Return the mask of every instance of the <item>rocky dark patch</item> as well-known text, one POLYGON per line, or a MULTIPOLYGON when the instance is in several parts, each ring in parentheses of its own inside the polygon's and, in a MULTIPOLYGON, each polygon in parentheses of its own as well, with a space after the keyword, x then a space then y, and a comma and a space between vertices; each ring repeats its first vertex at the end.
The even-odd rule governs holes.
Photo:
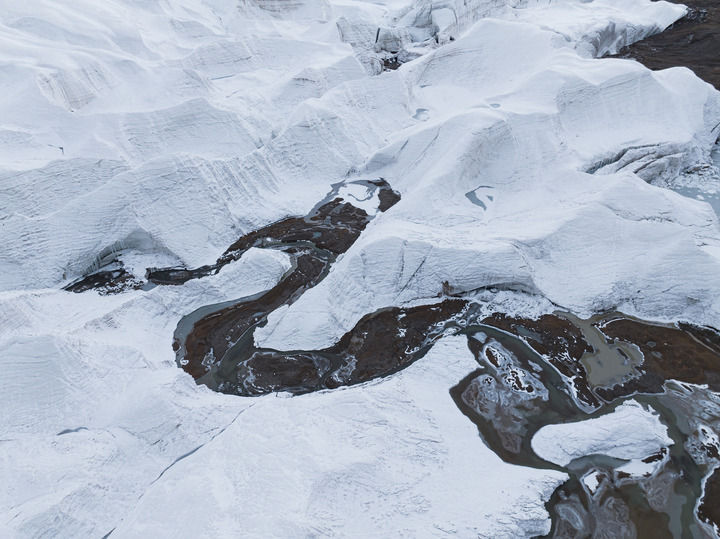
POLYGON ((720 335, 712 328, 683 324, 678 327, 651 324, 621 317, 599 325, 599 329, 607 338, 620 340, 638 346, 644 357, 643 363, 638 369, 640 377, 622 385, 607 389, 598 389, 598 393, 606 399, 638 391, 649 393, 662 393, 665 380, 672 379, 695 384, 707 384, 712 391, 720 391, 720 335))
POLYGON ((205 277, 217 273, 222 266, 214 263, 214 265, 205 265, 194 269, 190 269, 181 267, 175 268, 154 268, 156 267, 147 268, 145 278, 150 282, 157 285, 181 285, 190 280, 205 277))
POLYGON ((642 459, 642 462, 647 463, 651 463, 661 461, 664 457, 666 453, 666 451, 663 447, 663 449, 659 451, 659 452, 642 459))
MULTIPOLYGON (((101 270, 90 273, 64 287, 63 290, 78 293, 94 290, 103 295, 115 294, 131 290, 141 289, 145 285, 143 281, 139 280, 121 265, 113 269, 101 270)), ((110 265, 117 266, 120 264, 114 260, 110 265)))
POLYGON ((696 438, 700 438, 699 434, 701 433, 703 439, 707 440, 706 442, 701 442, 697 443, 697 446, 704 455, 708 458, 719 463, 720 465, 720 445, 717 441, 708 440, 707 441, 708 433, 707 427, 704 426, 699 428, 700 433, 696 433, 696 438))
POLYGON ((562 375, 571 380, 579 400, 591 408, 596 408, 600 404, 587 382, 585 370, 579 361, 584 354, 592 351, 592 347, 585 341, 581 330, 566 319, 553 315, 544 315, 535 320, 524 318, 517 318, 509 317, 501 313, 496 313, 481 322, 517 336, 523 340, 534 350, 541 355, 559 371, 562 375))
POLYGON ((383 70, 388 71, 396 70, 403 64, 399 60, 397 56, 391 56, 383 59, 383 70))
POLYGON ((386 180, 380 178, 375 180, 371 180, 369 183, 379 188, 378 196, 379 200, 378 211, 385 212, 401 200, 401 196, 399 192, 393 190, 386 180))
POLYGON ((720 535, 720 468, 718 468, 706 479, 703 497, 698 508, 698 518, 712 527, 716 535, 720 535))
POLYGON ((285 352, 269 349, 257 349, 249 342, 240 349, 231 352, 202 379, 212 388, 225 393, 247 396, 286 391, 297 394, 358 384, 391 374, 406 367, 424 355, 445 330, 446 324, 461 314, 467 304, 459 300, 447 300, 439 304, 407 308, 391 308, 366 316, 334 346, 322 350, 285 352))
POLYGON ((678 66, 684 66, 693 70, 698 76, 716 87, 720 89, 720 15, 720 4, 715 0, 697 0, 688 4, 690 9, 687 14, 662 33, 651 36, 620 51, 618 57, 636 59, 651 69, 655 70, 678 66))
MULTIPOLYGON (((336 256, 344 252, 354 243, 372 218, 366 212, 330 194, 329 201, 319 205, 308 216, 287 218, 243 236, 228 248, 215 265, 192 270, 166 268, 149 273, 149 280, 182 281, 219 269, 252 247, 276 248, 293 255, 293 269, 272 289, 258 296, 235 302, 198 319, 186 335, 177 334, 173 345, 180 365, 198 381, 218 391, 241 395, 254 395, 277 391, 304 392, 358 383, 393 372, 415 360, 434 339, 433 327, 451 318, 466 304, 461 300, 449 300, 437 306, 409 309, 389 309, 365 317, 333 347, 317 351, 282 352, 254 347, 252 332, 259 325, 265 323, 269 314, 280 306, 292 304, 308 289, 323 279, 336 256)), ((400 197, 383 178, 362 183, 378 191, 378 210, 385 211, 398 202, 400 197)))

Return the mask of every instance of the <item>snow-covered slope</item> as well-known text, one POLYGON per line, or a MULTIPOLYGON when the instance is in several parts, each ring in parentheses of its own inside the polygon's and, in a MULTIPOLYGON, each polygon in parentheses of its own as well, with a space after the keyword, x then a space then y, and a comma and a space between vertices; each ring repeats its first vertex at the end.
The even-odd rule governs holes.
POLYGON ((351 388, 288 399, 279 396, 245 399, 215 394, 176 368, 171 337, 180 318, 196 309, 269 289, 291 266, 284 253, 254 249, 210 278, 110 296, 59 290, 111 252, 139 275, 149 266, 210 264, 240 235, 288 215, 305 215, 339 180, 384 178, 403 195, 398 205, 377 216, 322 283, 276 314, 254 337, 265 346, 314 349, 331 344, 368 312, 390 305, 431 301, 448 286, 456 293, 491 288, 532 291, 575 313, 617 308, 651 317, 720 324, 720 227, 710 206, 647 183, 672 180, 683 169, 706 162, 720 129, 720 96, 685 68, 653 73, 633 61, 592 58, 665 27, 683 14, 683 8, 662 1, 344 0, 179 0, 171 2, 35 0, 3 3, 0 22, 0 345, 3 349, 0 391, 0 467, 5 487, 0 493, 0 536, 118 536, 297 535, 515 536, 547 533, 550 525, 544 503, 564 474, 505 465, 484 445, 475 428, 457 409, 447 391, 477 366, 460 338, 446 336, 425 358, 389 379, 351 388), (396 70, 381 72, 383 59, 411 60, 396 70))
POLYGON ((720 288, 718 219, 709 206, 647 184, 642 177, 659 181, 707 158, 720 129, 719 93, 684 68, 652 73, 632 61, 582 59, 552 32, 523 23, 483 20, 460 39, 398 70, 410 91, 407 108, 422 111, 423 123, 395 134, 389 144, 370 158, 361 172, 384 177, 403 192, 403 201, 375 222, 325 281, 284 312, 276 314, 257 337, 263 345, 287 349, 323 347, 337 339, 368 311, 439 294, 444 280, 457 292, 492 286, 515 286, 539 292, 568 310, 583 313, 618 308, 649 317, 684 317, 714 324, 720 319, 719 296, 706 292, 720 288), (633 155, 616 173, 607 169, 614 163, 633 155))
MULTIPOLYGON (((642 2, 626 13, 613 1, 579 4, 574 1, 533 3, 525 9, 511 9, 500 2, 477 1, 433 6, 433 18, 452 12, 462 28, 493 12, 508 19, 533 19, 532 28, 517 24, 475 31, 463 41, 440 49, 414 68, 370 80, 338 30, 344 20, 401 26, 429 9, 426 1, 402 10, 402 2, 391 3, 389 10, 375 3, 277 2, 204 2, 188 0, 165 5, 75 3, 71 6, 48 1, 7 7, 0 30, 2 82, 2 193, 5 201, 1 235, 5 248, 0 256, 4 288, 51 285, 78 275, 107 249, 166 252, 185 264, 198 265, 212 260, 240 233, 292 213, 304 214, 334 181, 361 168, 370 156, 417 131, 416 139, 425 139, 442 119, 435 115, 428 125, 426 112, 450 102, 468 114, 493 94, 517 93, 518 106, 529 99, 542 110, 537 84, 551 102, 564 82, 583 67, 570 51, 600 27, 612 35, 630 32, 636 38, 665 26, 682 14, 682 9, 666 3, 642 2), (456 77, 460 51, 476 57, 461 81, 456 77), (462 98, 469 88, 479 92, 472 103, 462 98), (543 63, 527 70, 533 59, 543 63), (473 55, 480 45, 487 53, 473 55)), ((635 65, 610 72, 643 71, 627 83, 629 92, 648 74, 635 65)))
POLYGON ((199 535, 271 537, 326 536, 431 536, 445 533, 491 537, 547 533, 550 529, 543 503, 565 476, 560 472, 522 469, 502 462, 490 449, 479 443, 476 428, 459 413, 447 390, 475 366, 464 337, 444 337, 427 356, 390 380, 333 392, 290 399, 270 398, 256 402, 224 431, 223 437, 203 446, 201 459, 186 459, 173 467, 159 484, 152 485, 117 529, 118 536, 147 535, 170 538, 179 527, 189 536, 199 535))

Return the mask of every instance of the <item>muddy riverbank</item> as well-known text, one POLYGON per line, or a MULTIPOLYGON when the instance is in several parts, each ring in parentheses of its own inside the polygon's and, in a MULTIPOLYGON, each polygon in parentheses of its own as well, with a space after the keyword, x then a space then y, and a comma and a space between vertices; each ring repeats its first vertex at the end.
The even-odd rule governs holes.
POLYGON ((720 4, 714 0, 698 0, 687 3, 689 10, 685 16, 663 32, 652 36, 629 46, 619 52, 616 57, 636 59, 653 70, 682 66, 692 69, 699 77, 720 89, 720 4))

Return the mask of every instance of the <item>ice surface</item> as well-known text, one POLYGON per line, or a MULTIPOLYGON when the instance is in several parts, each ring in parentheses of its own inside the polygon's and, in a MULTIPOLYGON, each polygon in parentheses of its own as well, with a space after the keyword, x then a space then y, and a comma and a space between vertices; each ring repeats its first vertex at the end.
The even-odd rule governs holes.
MULTIPOLYGON (((59 291, 109 253, 118 252, 136 274, 146 265, 212 263, 239 235, 288 215, 305 215, 337 181, 383 177, 403 194, 400 204, 378 216, 322 283, 255 333, 258 342, 281 349, 328 346, 369 312, 385 306, 436 301, 446 280, 453 291, 488 299, 508 312, 538 313, 560 306, 580 314, 613 307, 655 319, 682 318, 699 323, 720 324, 720 228, 710 205, 650 184, 669 185, 687 169, 707 164, 720 127, 720 94, 683 68, 653 73, 633 61, 593 58, 668 26, 684 9, 662 1, 359 0, 178 0, 171 2, 38 0, 4 3, 0 25, 0 345, 3 350, 0 394, 0 463, 5 487, 0 493, 0 536, 112 536, 305 535, 516 536, 546 533, 550 525, 544 503, 563 475, 505 465, 482 442, 475 427, 456 408, 447 390, 476 367, 461 338, 448 337, 408 370, 373 384, 295 398, 240 399, 213 393, 196 384, 175 365, 171 339, 178 320, 201 306, 253 294, 273 286, 290 265, 283 253, 252 250, 214 276, 176 286, 107 296, 59 291), (382 60, 395 54, 405 65, 382 74, 382 60)), ((649 412, 630 411, 656 438, 638 440, 638 452, 667 442, 649 412)), ((608 449, 592 437, 547 450, 562 456, 608 449)))
POLYGON ((653 181, 674 177, 682 169, 707 159, 720 127, 719 93, 683 68, 652 73, 633 62, 581 58, 573 48, 557 43, 555 33, 523 23, 483 20, 462 37, 401 69, 395 76, 404 76, 412 89, 410 110, 427 109, 429 119, 396 135, 388 146, 371 156, 362 172, 383 176, 404 193, 401 203, 374 222, 323 282, 287 310, 270 317, 270 323, 255 335, 260 344, 285 349, 325 347, 351 328, 363 314, 379 308, 439 294, 446 279, 456 292, 510 284, 541 293, 567 310, 584 313, 618 308, 650 318, 687 318, 714 324, 720 319, 718 296, 707 291, 720 289, 717 218, 709 206, 650 185, 631 170, 596 170, 597 164, 636 147, 644 147, 651 156, 637 167, 654 165, 653 181), (482 187, 484 208, 464 196, 482 187), (667 153, 651 150, 672 147, 673 160, 666 160, 667 153), (513 48, 508 45, 508 35, 515 35, 513 48))
POLYGON ((170 530, 181 529, 189 535, 301 536, 316 535, 364 536, 431 535, 452 532, 456 534, 489 537, 544 533, 550 530, 543 500, 565 477, 559 472, 525 469, 504 463, 479 441, 476 427, 459 413, 447 390, 477 365, 463 337, 446 337, 424 358, 390 380, 347 389, 290 399, 269 397, 259 399, 214 441, 170 469, 159 483, 150 487, 116 531, 120 538, 137 534, 172 537, 170 530))

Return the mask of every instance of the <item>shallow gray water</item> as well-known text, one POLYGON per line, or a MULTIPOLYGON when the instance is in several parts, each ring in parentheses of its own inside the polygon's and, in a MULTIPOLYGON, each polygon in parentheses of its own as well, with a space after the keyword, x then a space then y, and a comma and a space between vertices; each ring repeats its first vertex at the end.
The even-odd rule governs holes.
MULTIPOLYGON (((569 474, 569 480, 560 487, 547 506, 553 518, 553 537, 570 537, 602 531, 617 537, 668 537, 699 538, 708 536, 695 517, 695 506, 701 494, 701 485, 708 468, 698 464, 688 452, 686 443, 694 434, 691 421, 685 416, 689 406, 681 401, 680 392, 655 395, 636 395, 620 398, 591 413, 584 412, 576 406, 564 381, 557 371, 519 337, 486 325, 470 325, 461 332, 468 335, 470 347, 478 360, 479 368, 450 391, 460 410, 476 424, 485 443, 505 461, 529 467, 557 469, 569 474), (624 477, 615 470, 627 462, 600 455, 590 455, 577 459, 564 468, 540 459, 532 450, 531 441, 534 434, 544 425, 581 421, 610 413, 623 402, 632 398, 657 411, 673 442, 667 457, 651 477, 624 477), (546 398, 528 397, 525 381, 517 387, 518 399, 496 389, 513 369, 533 373, 535 386, 534 393, 538 393, 537 382, 546 388, 546 398), (479 345, 478 341, 499 343, 498 349, 509 352, 514 358, 514 367, 509 370, 502 365, 508 361, 486 352, 487 348, 479 345), (594 495, 583 485, 582 477, 592 471, 597 471, 606 478, 594 495), (499 407, 488 406, 488 396, 478 397, 478 386, 491 398, 502 401, 499 407), (583 530, 575 530, 568 522, 582 522, 583 530), (508 444, 507 439, 519 436, 519 443, 508 444)), ((580 321, 584 331, 597 346, 601 337, 595 328, 580 321)), ((601 361, 602 355, 597 353, 587 359, 589 363, 601 361)), ((607 355, 607 344, 603 342, 596 350, 604 348, 607 355)))

